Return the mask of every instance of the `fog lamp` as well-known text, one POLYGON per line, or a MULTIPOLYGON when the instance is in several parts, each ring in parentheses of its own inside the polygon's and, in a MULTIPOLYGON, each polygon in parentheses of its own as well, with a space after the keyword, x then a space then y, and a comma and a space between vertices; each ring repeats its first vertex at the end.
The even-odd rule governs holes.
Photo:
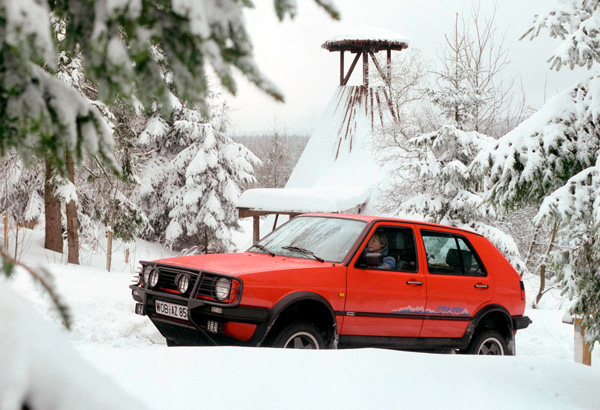
POLYGON ((159 271, 158 269, 154 269, 150 272, 149 277, 149 288, 153 288, 158 284, 160 275, 159 276, 159 271))
POLYGON ((180 293, 184 294, 188 291, 190 282, 189 276, 184 274, 179 274, 176 279, 177 286, 180 293))
POLYGON ((222 328, 222 324, 220 322, 212 321, 208 321, 207 324, 207 330, 212 333, 220 333, 222 328))

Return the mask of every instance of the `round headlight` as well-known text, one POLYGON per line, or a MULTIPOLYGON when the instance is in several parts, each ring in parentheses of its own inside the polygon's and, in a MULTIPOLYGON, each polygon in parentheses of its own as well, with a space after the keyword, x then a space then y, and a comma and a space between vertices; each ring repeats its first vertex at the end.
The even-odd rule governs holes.
POLYGON ((231 282, 229 279, 225 278, 221 278, 216 281, 215 288, 215 293, 216 299, 220 300, 218 301, 223 301, 229 298, 229 296, 231 288, 231 282))
POLYGON ((184 294, 188 291, 190 280, 189 281, 189 276, 184 274, 180 274, 176 279, 177 286, 180 293, 184 294))
POLYGON ((159 273, 158 269, 154 269, 150 272, 149 277, 149 288, 153 288, 158 284, 159 280, 159 273))

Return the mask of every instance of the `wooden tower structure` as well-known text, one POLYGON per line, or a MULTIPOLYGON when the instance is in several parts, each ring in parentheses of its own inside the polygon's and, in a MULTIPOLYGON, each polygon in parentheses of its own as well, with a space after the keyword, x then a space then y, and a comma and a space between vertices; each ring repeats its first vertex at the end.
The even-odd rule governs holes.
MULTIPOLYGON (((371 36, 366 33, 351 34, 343 36, 338 36, 325 42, 321 47, 331 52, 340 52, 340 86, 346 86, 358 62, 362 56, 363 87, 369 87, 369 57, 386 85, 391 86, 392 71, 391 67, 392 55, 392 51, 400 51, 408 47, 408 39, 392 34, 392 38, 377 38, 377 35, 371 36), (374 54, 385 50, 387 59, 387 68, 385 73, 374 54), (347 72, 345 70, 345 51, 355 55, 353 60, 347 72)), ((380 29, 377 33, 381 33, 380 29)))

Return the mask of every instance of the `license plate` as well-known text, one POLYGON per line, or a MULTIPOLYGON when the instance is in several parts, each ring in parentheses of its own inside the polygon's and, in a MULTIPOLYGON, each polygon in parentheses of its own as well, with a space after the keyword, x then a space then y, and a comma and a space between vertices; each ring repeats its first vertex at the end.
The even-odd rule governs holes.
POLYGON ((188 320, 188 308, 185 306, 170 303, 162 301, 156 300, 155 303, 155 307, 156 313, 162 315, 180 319, 188 320))

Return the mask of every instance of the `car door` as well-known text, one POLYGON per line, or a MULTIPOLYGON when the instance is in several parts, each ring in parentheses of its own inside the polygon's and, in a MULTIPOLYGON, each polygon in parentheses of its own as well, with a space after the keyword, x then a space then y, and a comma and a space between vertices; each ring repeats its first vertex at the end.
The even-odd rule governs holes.
POLYGON ((373 227, 348 267, 347 280, 347 290, 344 319, 340 334, 349 335, 403 337, 418 337, 422 325, 426 299, 426 282, 424 273, 420 270, 417 257, 415 236, 412 224, 390 223, 379 223, 373 227), (394 269, 365 265, 365 250, 370 239, 376 233, 383 233, 388 240, 386 260, 393 256, 395 263, 394 269))
POLYGON ((463 336, 475 312, 484 304, 492 299, 494 291, 493 278, 488 275, 478 254, 465 235, 450 231, 426 229, 420 229, 420 235, 424 253, 422 257, 427 279, 427 290, 426 315, 421 332, 420 337, 438 337, 459 338, 463 336))

